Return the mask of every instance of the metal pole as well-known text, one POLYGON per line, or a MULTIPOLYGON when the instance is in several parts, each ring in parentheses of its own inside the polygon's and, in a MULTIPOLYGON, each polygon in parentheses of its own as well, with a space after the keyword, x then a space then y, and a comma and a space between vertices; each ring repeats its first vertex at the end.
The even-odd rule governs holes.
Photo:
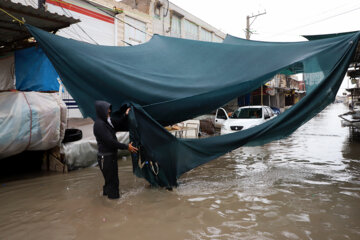
MULTIPOLYGON (((249 40, 250 38, 250 34, 251 32, 250 27, 251 25, 255 20, 258 16, 266 14, 266 11, 264 11, 264 12, 256 14, 257 15, 247 16, 246 19, 246 39, 249 40), (254 18, 253 22, 251 24, 250 21, 250 18, 254 18)), ((263 105, 263 85, 261 85, 261 105, 263 105)))

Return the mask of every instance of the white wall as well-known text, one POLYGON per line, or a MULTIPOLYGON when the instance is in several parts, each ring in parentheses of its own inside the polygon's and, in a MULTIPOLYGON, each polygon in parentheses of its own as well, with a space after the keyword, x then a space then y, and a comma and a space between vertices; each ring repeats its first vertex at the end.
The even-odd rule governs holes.
POLYGON ((124 21, 129 24, 124 24, 125 29, 124 30, 124 41, 132 45, 137 45, 145 42, 146 40, 146 23, 138 20, 129 16, 124 16, 124 21))
MULTIPOLYGON (((65 2, 73 5, 58 6, 56 5, 57 1, 47 1, 47 11, 81 20, 82 21, 69 27, 60 30, 55 34, 68 38, 93 44, 108 45, 112 46, 117 45, 117 32, 116 23, 113 17, 112 17, 93 6, 81 0, 66 0, 65 2), (69 10, 67 6, 72 6, 73 10, 69 10)), ((67 91, 65 87, 62 98, 67 105, 68 111, 68 118, 81 118, 83 117, 71 95, 67 91)))
MULTIPOLYGON (((107 45, 116 45, 115 36, 115 25, 114 18, 101 11, 94 7, 82 1, 67 0, 68 3, 79 7, 77 11, 73 10, 69 10, 66 6, 63 7, 54 5, 51 0, 47 4, 47 9, 49 12, 56 13, 77 19, 81 19, 81 22, 74 24, 67 28, 62 29, 57 32, 57 36, 58 35, 77 40, 87 42, 92 44, 107 45), (104 18, 102 20, 98 18, 104 18)), ((53 2, 57 3, 56 1, 53 2)))
POLYGON ((170 2, 168 10, 168 0, 160 0, 163 4, 161 11, 160 16, 155 16, 154 5, 154 0, 151 4, 150 9, 150 15, 153 19, 153 32, 157 34, 168 36, 178 37, 199 40, 207 41, 220 42, 225 38, 226 34, 200 19, 181 8, 170 2), (174 27, 173 18, 177 22, 179 18, 181 27, 180 32, 177 28, 175 31, 172 28, 174 27))

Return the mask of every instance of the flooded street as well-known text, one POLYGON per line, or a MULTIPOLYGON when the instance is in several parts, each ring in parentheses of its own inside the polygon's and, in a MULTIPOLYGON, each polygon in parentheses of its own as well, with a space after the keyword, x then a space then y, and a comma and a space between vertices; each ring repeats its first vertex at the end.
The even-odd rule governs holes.
POLYGON ((119 161, 119 171, 121 198, 115 202, 102 196, 103 179, 98 168, 89 168, 71 172, 67 174, 48 174, 20 180, 0 182, 0 239, 168 239, 360 239, 360 138, 346 128, 342 128, 338 115, 346 111, 344 104, 333 104, 286 139, 258 147, 243 147, 186 174, 179 180, 180 186, 172 192, 148 188, 146 182, 133 176, 130 159, 119 161))

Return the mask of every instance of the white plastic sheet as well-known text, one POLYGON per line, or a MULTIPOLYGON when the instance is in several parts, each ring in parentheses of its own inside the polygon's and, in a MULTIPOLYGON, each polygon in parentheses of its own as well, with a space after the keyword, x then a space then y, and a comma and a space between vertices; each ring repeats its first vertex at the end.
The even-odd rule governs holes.
MULTIPOLYGON (((97 164, 97 154, 98 150, 97 143, 95 137, 93 133, 93 126, 94 122, 89 118, 85 119, 81 118, 68 118, 68 128, 73 128, 82 130, 82 139, 77 141, 61 144, 61 153, 65 155, 65 162, 70 170, 92 166, 97 164)), ((129 142, 129 132, 118 132, 116 135, 119 142, 126 144, 130 143, 129 142)), ((129 151, 122 150, 118 152, 118 157, 130 154, 129 151)))
POLYGON ((47 150, 60 145, 64 135, 66 124, 66 106, 56 93, 22 92, 1 92, 0 97, 0 159, 17 154, 26 150, 47 150))
MULTIPOLYGON (((94 137, 89 139, 82 139, 74 142, 70 142, 63 144, 61 150, 65 157, 65 162, 67 165, 69 170, 88 167, 97 164, 97 154, 98 150, 97 143, 94 137)), ((125 144, 129 144, 129 136, 128 132, 121 132, 116 134, 118 141, 125 144)), ((129 152, 121 149, 118 153, 118 157, 122 156, 129 155, 129 152)))

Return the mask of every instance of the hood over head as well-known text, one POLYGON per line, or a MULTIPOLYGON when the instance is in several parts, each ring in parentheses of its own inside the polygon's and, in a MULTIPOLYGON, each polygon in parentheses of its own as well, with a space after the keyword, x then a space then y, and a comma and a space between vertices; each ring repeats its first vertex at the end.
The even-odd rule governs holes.
POLYGON ((104 121, 107 121, 108 109, 111 108, 111 104, 105 101, 96 101, 95 104, 97 118, 98 118, 104 121))

